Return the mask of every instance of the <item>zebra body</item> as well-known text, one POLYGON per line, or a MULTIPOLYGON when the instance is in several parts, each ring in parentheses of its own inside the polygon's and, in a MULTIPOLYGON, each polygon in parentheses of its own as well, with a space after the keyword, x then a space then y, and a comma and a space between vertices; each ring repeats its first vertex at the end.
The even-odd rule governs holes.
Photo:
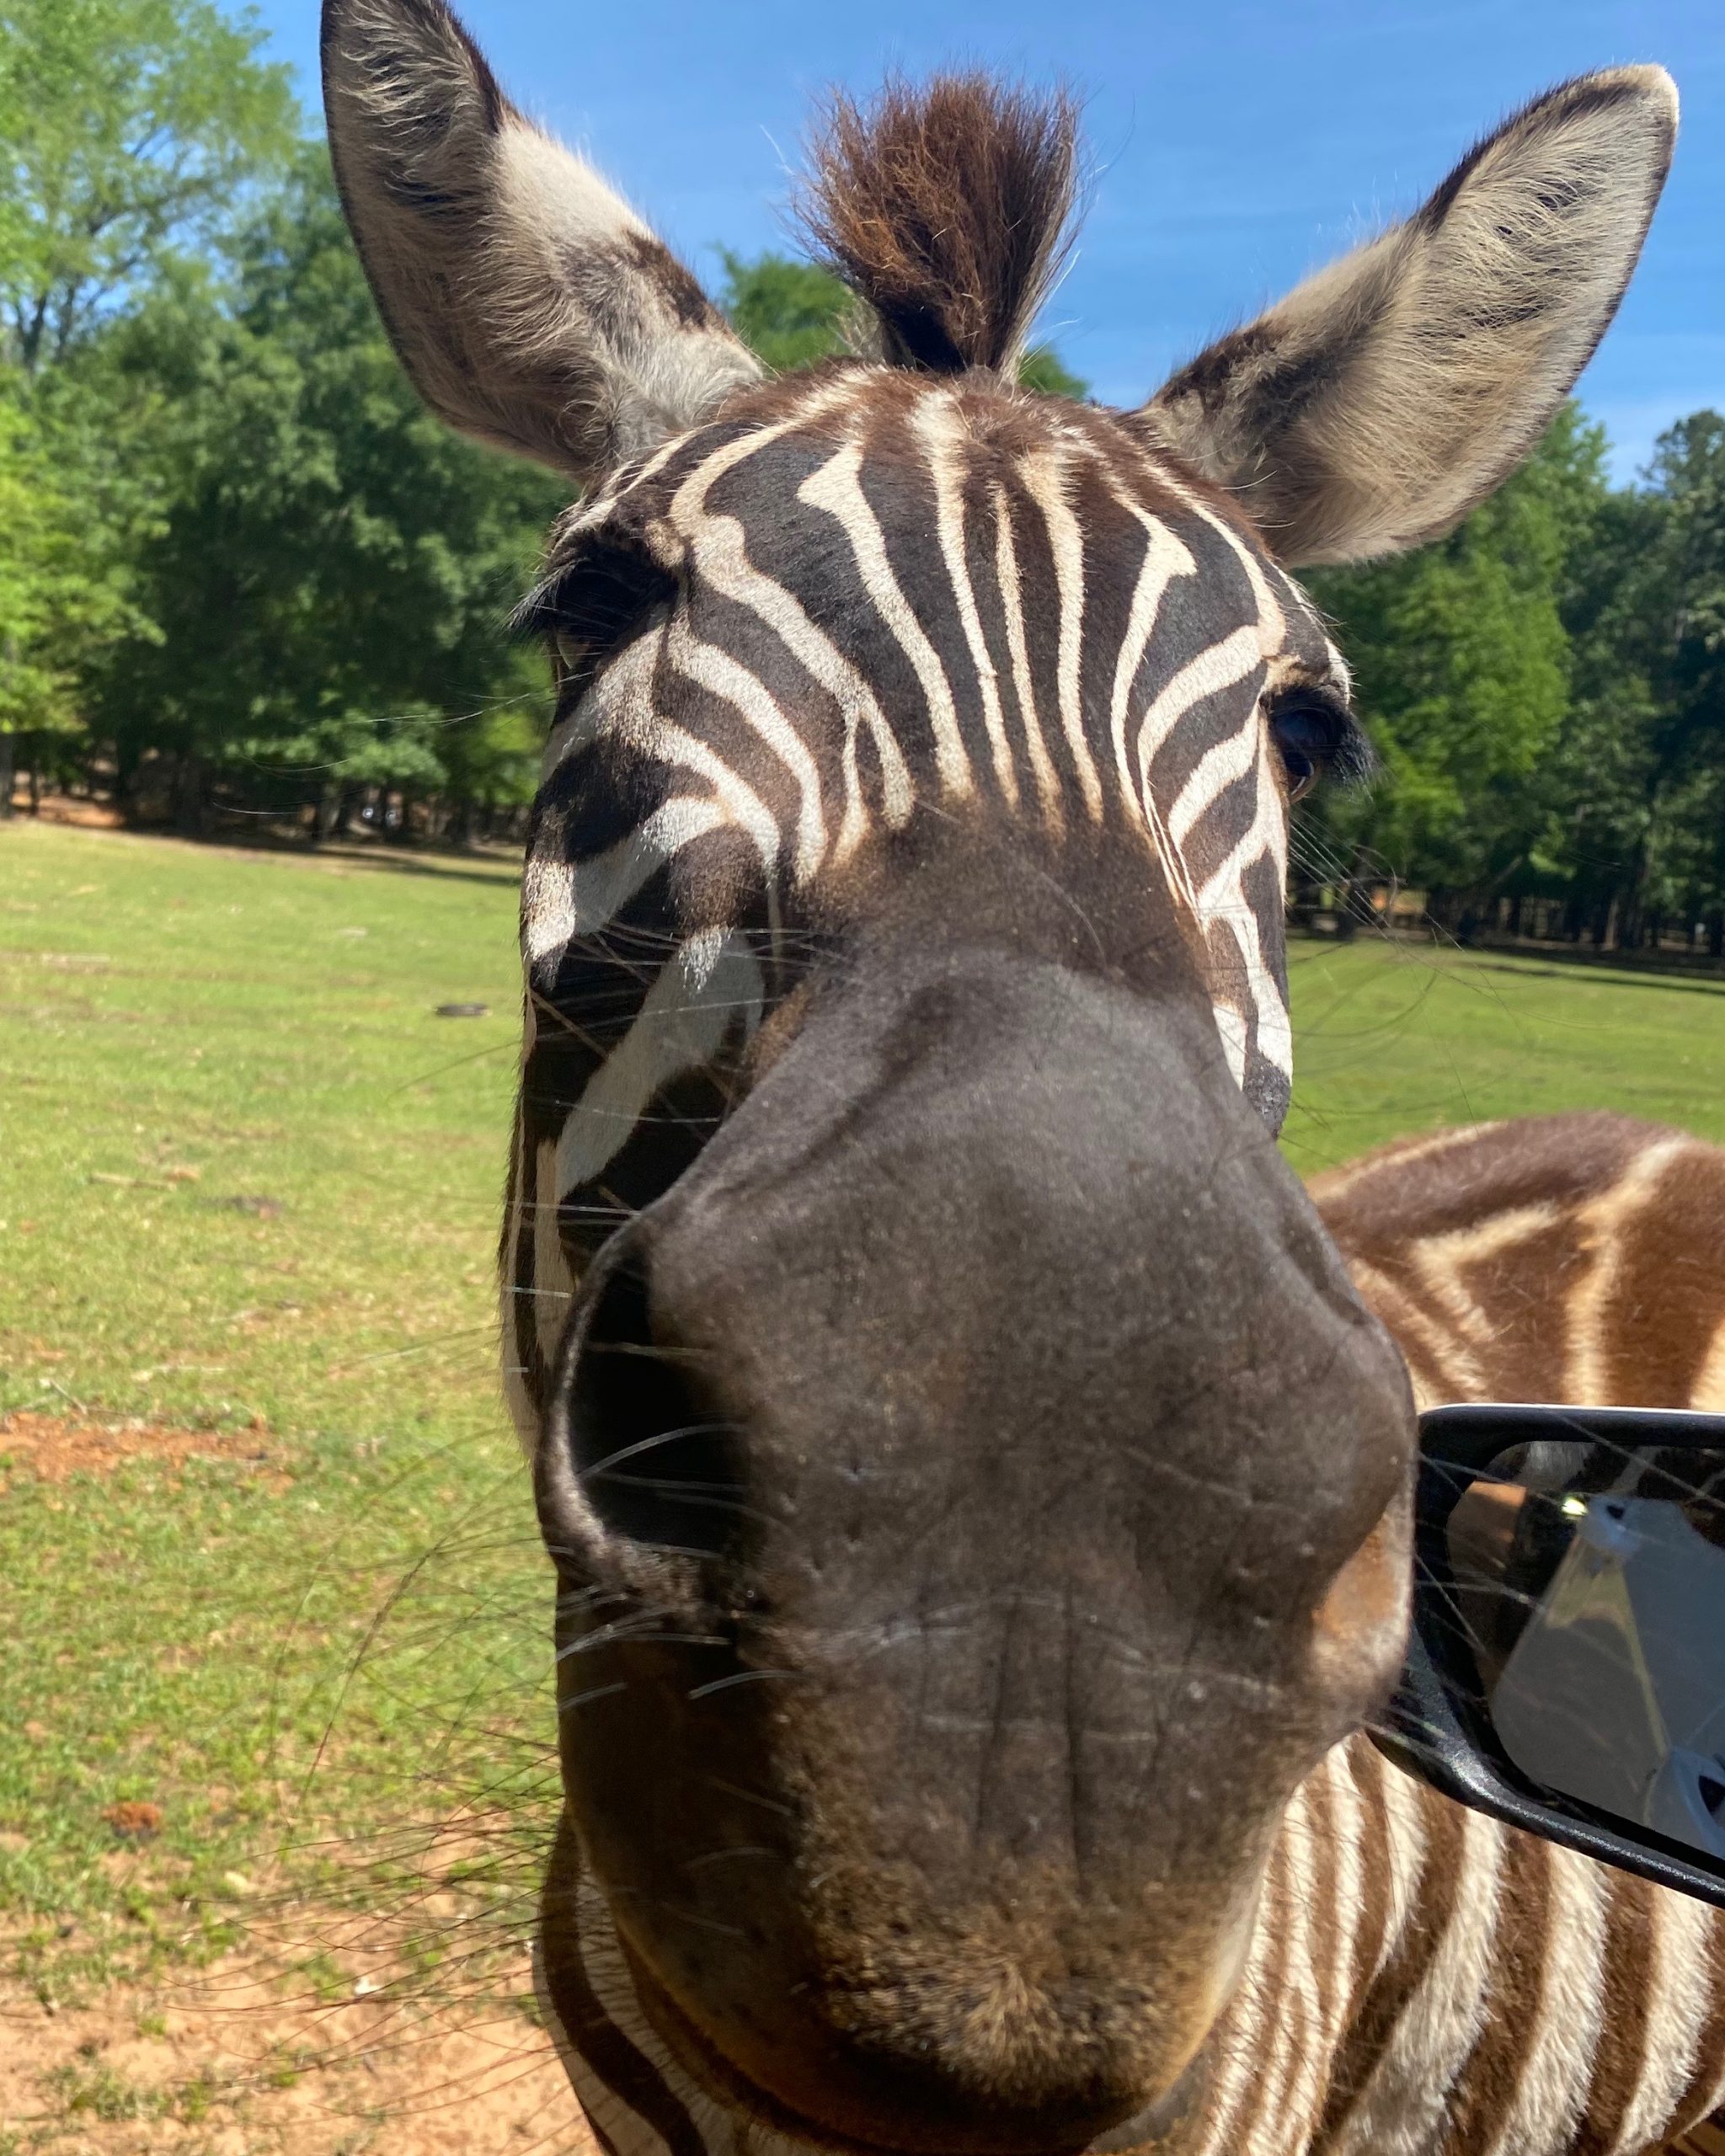
POLYGON ((1725 1152, 1687 1134, 1603 1113, 1478 1124, 1402 1140, 1316 1179, 1312 1193, 1362 1294, 1402 1344, 1421 1406, 1455 1400, 1520 1400, 1579 1405, 1594 1401, 1725 1414, 1725 1152))

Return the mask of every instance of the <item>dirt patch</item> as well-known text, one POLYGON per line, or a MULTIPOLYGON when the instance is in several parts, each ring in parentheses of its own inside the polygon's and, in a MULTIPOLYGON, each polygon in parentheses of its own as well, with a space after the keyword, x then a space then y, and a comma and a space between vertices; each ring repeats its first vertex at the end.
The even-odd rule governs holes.
POLYGON ((75 1475, 104 1476, 130 1460, 146 1459, 178 1470, 192 1460, 219 1460, 240 1464, 286 1481, 259 1428, 233 1432, 190 1431, 155 1425, 134 1419, 111 1424, 71 1420, 25 1411, 0 1416, 0 1490, 18 1472, 43 1482, 62 1483, 75 1475))
POLYGON ((147 1801, 126 1800, 106 1807, 101 1816, 119 1838, 135 1842, 150 1838, 160 1832, 164 1817, 159 1806, 147 1801))
MULTIPOLYGON (((40 796, 36 814, 40 822, 65 827, 107 831, 122 829, 125 820, 120 811, 111 805, 78 797, 45 792, 40 796)), ((24 817, 29 810, 28 792, 21 789, 13 793, 12 805, 15 815, 24 817)))
POLYGON ((548 2038, 529 2017, 526 1965, 483 2003, 430 2008, 394 1996, 388 1974, 357 1976, 334 1956, 315 1988, 255 1951, 234 1956, 164 1993, 115 1990, 91 2008, 49 2012, 36 2002, 0 1999, 0 2146, 36 2156, 598 2156, 548 2038))

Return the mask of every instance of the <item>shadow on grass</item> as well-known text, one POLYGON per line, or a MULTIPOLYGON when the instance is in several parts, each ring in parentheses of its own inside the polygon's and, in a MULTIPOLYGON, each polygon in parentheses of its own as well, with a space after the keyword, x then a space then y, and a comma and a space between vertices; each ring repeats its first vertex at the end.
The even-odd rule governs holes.
POLYGON ((1595 973, 1610 987, 1649 988, 1706 996, 1725 996, 1725 979, 1707 979, 1649 966, 1634 969, 1578 954, 1575 957, 1543 950, 1524 958, 1514 953, 1493 951, 1487 954, 1462 947, 1455 954, 1471 969, 1512 974, 1522 978, 1567 979, 1578 973, 1595 973))

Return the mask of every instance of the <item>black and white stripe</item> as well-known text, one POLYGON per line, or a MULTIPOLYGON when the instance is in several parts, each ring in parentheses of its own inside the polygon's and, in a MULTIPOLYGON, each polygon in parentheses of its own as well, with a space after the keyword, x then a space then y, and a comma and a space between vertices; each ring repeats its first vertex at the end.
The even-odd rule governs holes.
POLYGON ((704 429, 623 476, 567 522, 537 611, 554 627, 593 550, 622 531, 676 585, 605 659, 553 737, 524 879, 522 932, 530 1021, 505 1264, 515 1405, 527 1432, 573 1280, 598 1235, 676 1171, 692 1123, 710 1129, 754 1028, 795 977, 782 948, 870 843, 903 830, 919 807, 1117 830, 1190 914, 1206 948, 1221 1046, 1237 1081, 1277 1119, 1292 1069, 1280 941, 1287 812, 1261 707, 1265 689, 1290 670, 1336 679, 1341 666, 1299 591, 1215 509, 1147 455, 1125 472, 1077 411, 1017 446, 977 437, 976 398, 959 388, 843 374, 807 387, 770 424, 704 429), (628 1155, 654 1155, 644 1187, 628 1155), (706 1088, 705 1117, 686 1097, 706 1088))

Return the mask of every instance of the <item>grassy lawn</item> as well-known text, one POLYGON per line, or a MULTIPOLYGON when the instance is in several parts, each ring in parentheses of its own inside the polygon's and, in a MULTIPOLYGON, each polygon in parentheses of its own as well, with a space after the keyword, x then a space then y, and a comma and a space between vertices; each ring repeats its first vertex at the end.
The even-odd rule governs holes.
MULTIPOLYGON (((439 1847, 436 1903, 411 1949, 429 1967, 455 1903, 519 1918, 532 1863, 511 1817, 543 1823, 549 1731, 547 1579, 494 1380, 490 1269, 514 1072, 516 1008, 513 879, 504 865, 291 859, 17 825, 0 833, 0 1568, 8 1636, 0 1673, 0 1934, 38 1997, 63 1996, 221 1949, 280 1886, 403 1907, 425 1892, 425 1822, 462 1811, 463 1830, 439 1847), (141 1424, 194 1434, 170 1447, 120 1429, 121 1462, 54 1460, 52 1428, 141 1424), (435 1015, 444 1002, 486 1003, 489 1016, 454 1022, 435 1015)), ((1402 1130, 1573 1106, 1619 1106, 1725 1139, 1725 990, 1711 985, 1379 946, 1301 944, 1295 955, 1300 1073, 1289 1148, 1308 1172, 1402 1130)))
POLYGON ((1364 940, 1341 947, 1312 940, 1295 944, 1290 968, 1296 1039, 1295 1102, 1285 1131, 1287 1151, 1302 1172, 1311 1174, 1397 1135, 1439 1125, 1584 1108, 1609 1108, 1674 1124, 1725 1143, 1725 981, 1616 970, 1553 958, 1445 951, 1430 946, 1364 940))
MULTIPOLYGON (((510 1776, 542 1777, 548 1730, 547 1596, 526 1486, 496 1395, 490 1273, 518 1032, 513 878, 502 866, 307 862, 17 825, 0 832, 0 1566, 8 1639, 0 1668, 0 1925, 25 1981, 45 1998, 222 1948, 282 1884, 407 1897, 423 1852, 403 1822, 508 1796, 510 1776), (40 1444, 46 1417, 72 1427, 138 1421, 199 1434, 168 1454, 134 1438, 137 1455, 95 1476, 40 1444), (487 1003, 489 1017, 451 1022, 434 1011, 449 1001, 487 1003)), ((480 1899, 521 1871, 494 1842, 473 1834, 449 1867, 480 1899)))

